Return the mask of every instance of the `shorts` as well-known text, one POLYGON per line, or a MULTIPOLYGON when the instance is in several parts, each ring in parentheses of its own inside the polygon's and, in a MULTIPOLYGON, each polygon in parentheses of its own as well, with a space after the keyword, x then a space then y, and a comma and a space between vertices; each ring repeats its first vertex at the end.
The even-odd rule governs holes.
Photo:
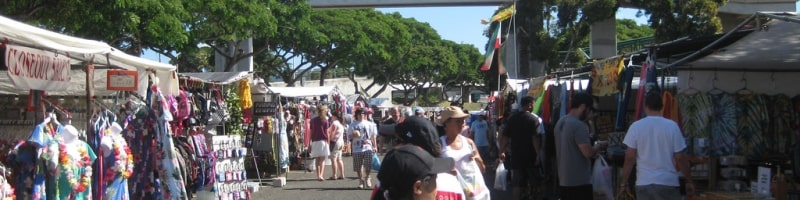
POLYGON ((342 150, 344 146, 344 142, 340 140, 340 141, 333 143, 331 143, 331 147, 329 159, 334 159, 341 158, 342 154, 342 150))
POLYGON ((539 168, 527 168, 523 169, 511 169, 511 183, 512 187, 525 187, 538 185, 534 181, 538 178, 543 178, 537 174, 540 174, 536 172, 539 170, 537 169, 539 168))
POLYGON ((328 142, 326 141, 320 140, 318 141, 313 141, 311 144, 311 148, 310 157, 314 158, 323 157, 328 157, 330 154, 330 150, 328 146, 328 142))
POLYGON ((364 171, 368 172, 371 170, 372 166, 372 162, 373 152, 371 151, 368 151, 364 152, 354 152, 352 153, 353 157, 353 171, 358 172, 362 167, 363 165, 364 171))
POLYGON ((681 199, 682 197, 679 187, 675 186, 668 186, 652 184, 650 185, 643 185, 639 186, 639 185, 635 186, 635 190, 638 198, 643 199, 681 199))

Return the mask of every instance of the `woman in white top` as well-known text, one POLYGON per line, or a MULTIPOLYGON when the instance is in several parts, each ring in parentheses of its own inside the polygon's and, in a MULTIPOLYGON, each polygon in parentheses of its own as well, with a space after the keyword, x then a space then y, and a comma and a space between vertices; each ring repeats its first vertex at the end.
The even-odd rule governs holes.
POLYGON ((485 167, 478 151, 477 147, 472 140, 460 134, 463 130, 465 126, 465 119, 470 115, 465 113, 458 107, 451 106, 442 111, 439 121, 444 127, 445 135, 440 138, 442 145, 442 157, 449 157, 454 159, 458 178, 464 188, 466 194, 468 199, 473 199, 486 200, 490 199, 490 192, 484 181, 482 173, 485 171, 485 167))
POLYGON ((332 168, 332 175, 328 180, 344 179, 344 168, 342 158, 342 150, 344 146, 344 142, 343 138, 345 130, 345 128, 341 123, 343 119, 340 111, 332 111, 331 125, 327 131, 329 135, 331 147, 331 152, 330 156, 332 168))

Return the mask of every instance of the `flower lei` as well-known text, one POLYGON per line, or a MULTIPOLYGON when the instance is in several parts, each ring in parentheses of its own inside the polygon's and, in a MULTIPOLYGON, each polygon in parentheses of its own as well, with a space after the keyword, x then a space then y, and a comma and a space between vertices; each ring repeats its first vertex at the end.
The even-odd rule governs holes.
POLYGON ((106 171, 106 181, 110 181, 114 179, 118 174, 122 176, 122 178, 127 179, 131 177, 133 170, 134 166, 133 156, 129 147, 125 142, 120 136, 113 136, 114 140, 112 143, 112 147, 115 159, 114 165, 106 171), (123 160, 121 157, 121 151, 124 151, 128 158, 123 160))
POLYGON ((68 166, 73 162, 70 155, 67 154, 66 145, 62 142, 59 146, 60 153, 59 158, 62 168, 64 168, 67 179, 72 189, 76 192, 84 192, 88 188, 91 181, 92 171, 91 167, 92 163, 85 146, 78 149, 79 155, 81 160, 74 162, 76 166, 68 166), (84 170, 79 179, 75 178, 73 171, 76 168, 83 168, 84 170))

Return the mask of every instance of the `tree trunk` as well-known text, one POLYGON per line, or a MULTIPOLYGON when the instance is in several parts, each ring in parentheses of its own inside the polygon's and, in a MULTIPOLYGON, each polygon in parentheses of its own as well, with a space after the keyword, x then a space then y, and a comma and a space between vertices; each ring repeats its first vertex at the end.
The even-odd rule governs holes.
POLYGON ((327 67, 321 67, 320 74, 320 80, 319 84, 320 86, 324 86, 325 84, 325 78, 329 70, 329 68, 327 67))
POLYGON ((351 71, 348 71, 348 79, 353 83, 355 90, 355 94, 360 94, 361 91, 360 90, 358 82, 355 79, 355 73, 351 71))
POLYGON ((386 90, 388 86, 388 84, 386 84, 382 86, 378 91, 373 94, 372 94, 371 98, 376 98, 386 90))

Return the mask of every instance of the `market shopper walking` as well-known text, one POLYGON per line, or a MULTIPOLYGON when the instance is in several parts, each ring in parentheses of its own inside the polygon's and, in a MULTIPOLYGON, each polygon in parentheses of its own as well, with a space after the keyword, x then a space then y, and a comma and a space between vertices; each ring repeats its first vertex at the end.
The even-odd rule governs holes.
POLYGON ((327 107, 323 106, 319 106, 317 110, 318 111, 317 116, 313 118, 310 122, 310 129, 312 144, 311 142, 311 147, 310 156, 315 159, 315 164, 316 174, 319 181, 324 181, 323 174, 325 165, 324 163, 326 158, 330 155, 329 142, 329 136, 327 131, 330 125, 328 121, 327 113, 328 111, 327 107))
POLYGON ((488 134, 489 128, 487 120, 486 122, 486 117, 484 113, 481 113, 476 121, 472 122, 470 126, 470 130, 472 133, 472 139, 477 147, 479 153, 482 158, 488 158, 490 149, 490 135, 488 134))
POLYGON ((506 150, 509 144, 511 145, 510 166, 505 167, 511 171, 512 187, 514 199, 521 199, 522 193, 522 189, 532 185, 537 172, 536 167, 540 162, 538 157, 541 148, 541 138, 544 131, 540 118, 531 112, 533 108, 534 101, 533 97, 526 96, 522 98, 521 103, 522 110, 513 114, 508 118, 501 132, 499 154, 500 162, 506 159, 506 150))
POLYGON ((373 187, 369 177, 371 170, 373 153, 377 152, 376 140, 377 132, 377 128, 375 124, 366 120, 367 112, 366 108, 360 108, 355 111, 354 115, 355 119, 349 127, 347 131, 347 134, 352 141, 353 169, 358 174, 359 183, 358 188, 363 189, 373 187), (355 132, 359 134, 352 134, 355 132))
POLYGON ((629 128, 623 142, 627 147, 621 184, 621 191, 625 192, 629 190, 628 182, 633 166, 636 165, 636 175, 635 190, 637 198, 646 200, 659 199, 669 200, 682 198, 679 189, 679 173, 675 170, 676 163, 685 181, 687 195, 694 195, 694 186, 690 174, 688 161, 685 152, 687 148, 684 138, 678 125, 673 121, 660 116, 663 107, 662 96, 656 93, 646 95, 645 104, 645 112, 647 116, 633 123, 629 128))
POLYGON ((562 200, 579 200, 592 199, 593 189, 591 183, 592 166, 591 159, 599 153, 604 147, 604 143, 599 143, 593 146, 590 143, 590 130, 585 122, 592 110, 596 110, 594 99, 590 94, 582 92, 574 95, 570 105, 571 109, 567 115, 559 120, 556 125, 554 131, 557 167, 560 188, 559 189, 559 194, 562 200))
POLYGON ((445 157, 453 158, 458 174, 463 180, 467 189, 466 195, 471 199, 481 200, 490 199, 490 192, 484 181, 483 174, 485 171, 485 165, 478 151, 477 145, 470 139, 462 135, 461 133, 465 126, 465 121, 469 114, 464 113, 459 107, 452 106, 445 108, 442 112, 440 119, 445 129, 445 135, 440 138, 442 146, 442 156, 445 157))
POLYGON ((345 129, 341 122, 343 118, 340 111, 333 111, 331 115, 331 125, 328 130, 328 134, 330 135, 331 152, 330 159, 331 159, 332 175, 329 179, 331 180, 344 178, 344 167, 342 159, 342 152, 344 145, 344 140, 343 140, 345 129))
MULTIPOLYGON (((409 146, 411 145, 419 147, 429 153, 434 157, 442 157, 442 145, 440 142, 438 130, 429 119, 420 117, 410 116, 405 118, 400 124, 381 126, 379 131, 383 134, 394 134, 398 139, 398 143, 395 147, 409 146)), ((459 200, 464 200, 469 199, 464 195, 465 190, 460 183, 456 175, 456 169, 451 167, 451 170, 437 174, 435 178, 437 187, 436 195, 436 199, 459 200)), ((387 199, 385 193, 389 186, 382 186, 379 182, 374 190, 371 199, 378 200, 387 199)))

